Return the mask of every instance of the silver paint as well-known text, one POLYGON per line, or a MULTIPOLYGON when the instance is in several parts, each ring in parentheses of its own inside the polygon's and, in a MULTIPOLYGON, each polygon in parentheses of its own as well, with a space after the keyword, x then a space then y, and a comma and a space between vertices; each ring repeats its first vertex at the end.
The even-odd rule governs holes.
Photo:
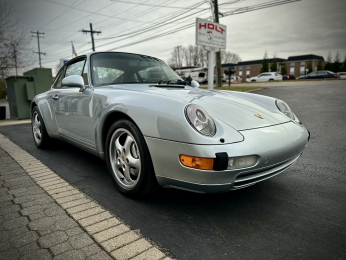
MULTIPOLYGON (((298 119, 294 122, 277 109, 274 98, 255 94, 227 91, 211 91, 199 89, 197 85, 183 89, 173 88, 155 87, 147 84, 123 84, 94 87, 88 73, 89 86, 82 88, 76 86, 66 87, 70 77, 63 79, 66 86, 60 89, 52 89, 35 97, 31 103, 39 108, 49 136, 66 141, 104 159, 106 132, 104 126, 109 116, 116 115, 114 120, 124 115, 136 124, 145 138, 150 152, 158 182, 162 187, 177 187, 198 192, 225 192, 236 188, 234 184, 237 176, 246 172, 264 170, 298 157, 303 151, 308 141, 308 133, 304 126, 300 124, 298 119), (231 157, 256 154, 260 158, 258 163, 250 169, 243 169, 219 171, 203 171, 185 167, 179 161, 179 154, 203 157, 215 158, 215 153, 226 152, 231 157), (204 108, 214 120, 216 127, 216 133, 213 137, 204 136, 196 132, 186 120, 184 112, 185 107, 190 103, 197 104, 204 108), (257 118, 254 114, 260 114, 264 119, 257 118), (219 142, 221 138, 225 139, 224 143, 219 142)), ((87 54, 87 65, 90 66, 90 54, 87 54)))

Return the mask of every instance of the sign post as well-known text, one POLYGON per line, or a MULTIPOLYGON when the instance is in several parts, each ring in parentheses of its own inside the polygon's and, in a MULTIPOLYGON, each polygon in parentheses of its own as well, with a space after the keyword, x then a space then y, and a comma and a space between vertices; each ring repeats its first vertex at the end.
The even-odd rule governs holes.
POLYGON ((221 49, 226 49, 226 43, 227 35, 226 31, 227 27, 218 23, 198 18, 196 18, 196 45, 203 45, 208 52, 208 89, 213 89, 214 77, 214 73, 215 53, 221 49))

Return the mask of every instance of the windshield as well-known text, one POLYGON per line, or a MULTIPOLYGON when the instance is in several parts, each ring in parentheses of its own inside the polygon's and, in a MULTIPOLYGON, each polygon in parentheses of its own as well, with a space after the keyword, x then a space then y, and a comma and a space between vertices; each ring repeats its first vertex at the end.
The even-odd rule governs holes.
POLYGON ((158 83, 183 81, 172 69, 161 60, 151 57, 142 55, 123 53, 98 53, 91 56, 92 79, 95 85, 99 85, 129 83, 158 83))

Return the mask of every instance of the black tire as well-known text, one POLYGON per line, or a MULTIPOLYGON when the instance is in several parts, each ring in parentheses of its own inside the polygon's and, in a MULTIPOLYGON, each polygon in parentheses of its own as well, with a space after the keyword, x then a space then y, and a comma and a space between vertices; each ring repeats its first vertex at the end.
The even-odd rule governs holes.
POLYGON ((252 80, 251 82, 256 82, 256 80, 252 80))
POLYGON ((32 117, 31 121, 33 138, 34 138, 34 141, 37 147, 41 149, 45 149, 49 147, 51 143, 51 139, 48 134, 41 114, 40 113, 39 109, 35 106, 32 111, 32 117), (36 114, 37 116, 38 121, 39 119, 40 125, 38 128, 41 134, 41 137, 39 138, 36 136, 35 138, 34 128, 35 120, 36 114))
POLYGON ((124 119, 116 122, 111 126, 108 132, 106 139, 105 148, 106 146, 105 152, 108 170, 111 175, 116 186, 119 191, 123 194, 132 198, 140 198, 150 194, 154 192, 159 188, 153 166, 150 154, 147 146, 143 136, 141 132, 137 126, 132 122, 128 120, 124 119), (120 129, 124 129, 130 132, 135 141, 138 148, 139 158, 141 165, 140 173, 138 177, 138 180, 134 187, 128 188, 124 187, 121 182, 117 177, 117 173, 114 172, 111 160, 110 143, 115 132, 120 129))
POLYGON ((275 81, 273 79, 269 79, 269 81, 275 81))

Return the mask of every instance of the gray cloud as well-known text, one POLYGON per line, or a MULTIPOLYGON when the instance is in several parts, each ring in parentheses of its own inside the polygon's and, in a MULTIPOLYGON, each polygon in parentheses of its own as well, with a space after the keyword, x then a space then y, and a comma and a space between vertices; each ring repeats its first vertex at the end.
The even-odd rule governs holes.
MULTIPOLYGON (((307 54, 311 53, 326 56, 330 50, 334 56, 338 49, 343 59, 346 52, 346 14, 346 1, 334 0, 303 0, 298 2, 268 9, 231 16, 221 19, 221 23, 227 25, 227 50, 238 53, 243 60, 258 59, 262 58, 266 49, 271 57, 275 51, 279 57, 286 58, 291 55, 307 54)), ((14 5, 15 13, 14 18, 29 31, 38 29, 45 32, 45 38, 41 40, 41 49, 48 54, 43 58, 45 67, 55 67, 60 58, 72 58, 70 40, 74 40, 74 45, 78 54, 91 50, 90 35, 81 34, 80 30, 88 28, 90 21, 96 30, 102 30, 102 34, 95 39, 121 34, 149 24, 131 21, 125 21, 121 19, 130 19, 146 22, 169 15, 178 10, 165 8, 156 9, 148 6, 139 6, 102 0, 95 1, 89 0, 53 0, 59 3, 70 6, 74 3, 79 8, 94 12, 108 5, 109 6, 98 12, 104 16, 88 13, 77 10, 71 10, 67 7, 42 0, 17 0, 15 1, 7 1, 14 5), (147 14, 135 17, 139 12, 151 11, 147 14), (104 17, 111 16, 121 18, 115 19, 104 17)), ((195 44, 195 29, 191 28, 171 35, 117 50, 145 54, 155 56, 167 61, 174 46, 195 44)), ((106 50, 142 39, 165 28, 165 27, 129 39, 102 47, 98 47, 112 40, 95 40, 97 50, 106 50)), ((148 3, 159 5, 167 1, 167 5, 185 7, 201 1, 195 0, 186 1, 180 0, 176 1, 152 0, 148 3)), ((224 8, 247 6, 270 0, 248 0, 219 9, 223 12, 230 10, 224 8)), ((210 12, 207 11, 199 17, 210 17, 210 12)), ((188 20, 184 20, 179 22, 194 22, 194 15, 188 20)), ((34 39, 31 44, 33 48, 37 48, 37 44, 34 39)), ((173 24, 174 29, 184 24, 173 24)), ((139 3, 144 1, 130 0, 139 3)), ((230 1, 218 0, 222 3, 230 1)), ((206 4, 201 7, 208 8, 206 4)))

